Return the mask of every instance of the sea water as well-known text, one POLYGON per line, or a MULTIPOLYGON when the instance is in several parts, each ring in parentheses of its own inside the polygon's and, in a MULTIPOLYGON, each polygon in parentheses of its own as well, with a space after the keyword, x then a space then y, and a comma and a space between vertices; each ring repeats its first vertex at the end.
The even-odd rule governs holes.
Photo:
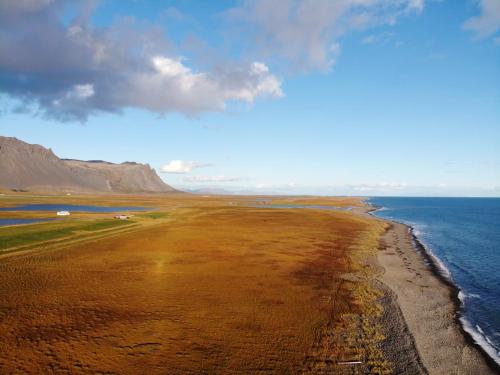
POLYGON ((370 198, 369 203, 381 209, 374 212, 375 216, 402 222, 411 226, 417 238, 436 261, 436 265, 441 268, 442 274, 455 284, 460 291, 458 296, 461 302, 460 320, 464 328, 473 338, 496 362, 500 364, 500 198, 426 198, 394 197, 370 198))

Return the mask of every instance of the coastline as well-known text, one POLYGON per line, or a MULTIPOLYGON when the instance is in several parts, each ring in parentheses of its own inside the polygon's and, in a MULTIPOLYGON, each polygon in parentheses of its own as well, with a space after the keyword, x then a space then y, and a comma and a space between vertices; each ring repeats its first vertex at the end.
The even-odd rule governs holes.
MULTIPOLYGON (((477 344, 472 335, 464 327, 461 318, 462 302, 459 295, 460 289, 445 275, 446 269, 441 267, 438 260, 416 236, 412 227, 403 223, 378 217, 372 214, 376 209, 369 205, 368 214, 374 218, 388 223, 389 227, 382 236, 377 260, 382 272, 378 278, 394 295, 395 302, 414 341, 414 346, 423 367, 420 373, 443 374, 490 374, 500 373, 500 367, 484 348, 477 344)), ((386 306, 390 309, 395 307, 386 306)))
POLYGON ((459 287, 450 279, 451 275, 448 269, 443 265, 441 265, 441 260, 419 239, 415 233, 415 229, 411 226, 404 224, 403 225, 407 226, 413 240, 415 246, 425 259, 431 269, 439 279, 451 289, 451 297, 455 307, 455 320, 466 340, 480 352, 492 370, 500 374, 500 364, 490 355, 485 347, 478 343, 474 336, 476 333, 473 328, 466 328, 467 325, 471 326, 472 324, 467 320, 463 314, 463 299, 460 297, 463 293, 459 287), (469 333, 469 329, 473 331, 469 333))

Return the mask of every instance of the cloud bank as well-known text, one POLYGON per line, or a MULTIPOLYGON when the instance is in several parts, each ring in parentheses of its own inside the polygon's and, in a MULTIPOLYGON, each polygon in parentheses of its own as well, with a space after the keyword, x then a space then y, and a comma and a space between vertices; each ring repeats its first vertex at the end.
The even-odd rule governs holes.
POLYGON ((427 197, 431 196, 454 197, 498 197, 500 192, 500 187, 496 186, 490 187, 454 186, 448 186, 444 184, 440 184, 423 186, 400 183, 370 183, 355 185, 339 185, 317 186, 299 185, 291 186, 288 184, 260 184, 256 186, 251 186, 240 184, 224 184, 216 182, 206 181, 206 183, 202 183, 196 184, 196 189, 193 184, 186 185, 178 187, 188 191, 192 191, 210 194, 264 195, 283 195, 344 196, 418 196, 427 197))
POLYGON ((168 163, 164 165, 160 168, 160 171, 166 173, 183 174, 190 173, 193 169, 211 166, 211 164, 205 163, 200 163, 192 161, 173 160, 168 163))
POLYGON ((215 182, 219 183, 226 182, 232 182, 241 181, 242 179, 243 178, 233 177, 228 177, 223 175, 220 175, 216 176, 191 176, 184 178, 184 181, 187 182, 200 183, 215 182))
POLYGON ((303 70, 329 70, 334 63, 340 52, 339 39, 348 32, 366 29, 370 27, 390 24, 394 24, 400 17, 415 13, 420 13, 424 7, 424 0, 283 0, 279 1, 271 0, 247 0, 243 4, 228 11, 226 15, 244 33, 252 36, 254 42, 247 44, 256 46, 257 51, 266 57, 276 57, 289 63, 292 67, 303 70))
POLYGON ((92 2, 66 2, 55 0, 3 0, 0 4, 0 92, 20 101, 20 110, 34 110, 47 117, 63 121, 86 121, 88 116, 100 112, 119 112, 126 108, 140 108, 156 113, 180 112, 188 116, 195 116, 208 111, 223 111, 229 101, 251 102, 260 97, 279 97, 283 95, 280 80, 261 62, 240 63, 222 62, 206 71, 196 71, 177 53, 161 28, 139 22, 131 18, 122 19, 106 27, 93 26, 89 20, 93 12, 92 2), (76 16, 68 22, 62 17, 69 4, 76 8, 76 16))
MULTIPOLYGON (((464 24, 464 28, 475 33, 478 38, 482 38, 490 36, 496 33, 500 30, 500 0, 479 0, 480 15, 477 16, 470 19, 464 24)), ((498 38, 494 39, 498 41, 498 38)))

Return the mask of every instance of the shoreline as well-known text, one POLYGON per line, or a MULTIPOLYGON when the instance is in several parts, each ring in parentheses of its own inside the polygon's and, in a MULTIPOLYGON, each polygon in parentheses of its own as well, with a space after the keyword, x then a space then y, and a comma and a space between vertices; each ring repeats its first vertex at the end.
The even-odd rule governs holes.
POLYGON ((491 357, 486 348, 477 342, 472 333, 467 330, 464 321, 469 325, 473 325, 466 318, 463 313, 464 303, 460 297, 462 291, 458 285, 454 283, 452 279, 443 274, 442 267, 449 273, 446 267, 441 266, 439 258, 419 239, 415 233, 415 227, 402 223, 400 223, 409 228, 410 235, 411 235, 416 248, 428 263, 430 268, 439 279, 451 289, 451 293, 452 301, 455 306, 455 320, 466 340, 481 353, 491 369, 500 373, 500 364, 496 362, 494 358, 491 357))
POLYGON ((440 265, 440 261, 418 238, 413 227, 405 223, 379 217, 373 214, 378 208, 365 201, 369 209, 365 212, 376 219, 387 222, 390 226, 382 236, 380 249, 376 259, 383 270, 378 279, 395 294, 395 303, 400 309, 407 327, 415 343, 415 349, 424 367, 424 373, 444 373, 475 374, 500 373, 500 366, 474 338, 465 328, 461 319, 466 321, 462 314, 463 304, 460 298, 460 288, 445 274, 448 270, 440 265), (394 262, 394 255, 399 259, 394 262))

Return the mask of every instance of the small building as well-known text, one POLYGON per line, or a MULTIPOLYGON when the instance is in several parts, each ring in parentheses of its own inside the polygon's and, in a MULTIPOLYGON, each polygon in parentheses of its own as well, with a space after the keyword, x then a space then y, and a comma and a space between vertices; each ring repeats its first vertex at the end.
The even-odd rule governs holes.
POLYGON ((126 220, 130 218, 130 216, 126 215, 115 215, 114 218, 117 219, 122 220, 126 220))
POLYGON ((71 212, 67 211, 62 210, 64 211, 59 211, 57 212, 57 216, 68 216, 71 214, 69 213, 71 212))

